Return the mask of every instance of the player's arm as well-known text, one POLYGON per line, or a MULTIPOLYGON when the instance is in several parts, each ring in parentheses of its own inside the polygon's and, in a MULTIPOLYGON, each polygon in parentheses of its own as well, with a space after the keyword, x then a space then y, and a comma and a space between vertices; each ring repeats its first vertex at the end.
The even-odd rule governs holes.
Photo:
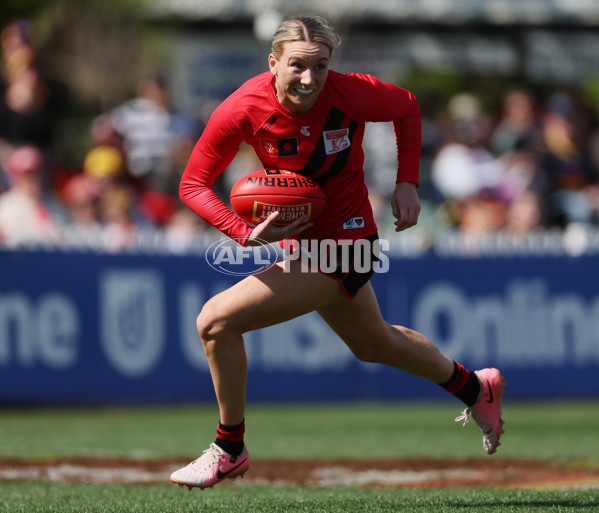
MULTIPOLYGON (((225 234, 237 240, 243 244, 252 230, 250 226, 234 214, 221 200, 213 190, 214 182, 221 172, 220 165, 211 167, 206 165, 205 156, 201 150, 196 146, 181 179, 179 190, 180 197, 183 203, 210 224, 225 234)), ((224 166, 226 168, 230 161, 224 166)))
POLYGON ((421 208, 417 191, 419 183, 419 167, 421 151, 421 116, 418 102, 415 96, 410 92, 392 84, 381 84, 382 90, 380 94, 384 98, 383 102, 388 108, 394 128, 397 147, 398 168, 395 187, 391 201, 392 211, 395 218, 395 231, 402 231, 417 224, 421 208))
POLYGON ((391 200, 392 212, 396 220, 394 223, 396 232, 402 231, 417 224, 421 208, 415 183, 409 182, 398 182, 395 187, 391 200))
POLYGON ((421 115, 418 100, 411 92, 394 84, 384 83, 372 75, 352 74, 348 84, 354 103, 366 122, 392 122, 394 129, 397 147, 398 169, 396 183, 409 182, 419 186, 419 168, 422 138, 421 133, 421 115))
POLYGON ((277 226, 273 224, 278 214, 273 212, 265 221, 253 228, 233 213, 221 200, 213 190, 214 181, 228 166, 236 154, 241 140, 239 131, 226 125, 219 126, 217 116, 212 118, 193 151, 180 183, 180 197, 185 204, 206 221, 230 237, 234 238, 243 245, 258 245, 268 242, 275 242, 297 234, 312 226, 311 222, 305 223, 302 218, 284 226, 277 226))
POLYGON ((242 244, 245 243, 253 228, 234 214, 212 189, 217 178, 231 163, 238 151, 243 138, 243 131, 239 128, 231 114, 231 108, 225 101, 213 114, 194 149, 182 176, 179 188, 179 194, 183 203, 210 224, 228 236, 233 238, 242 244))

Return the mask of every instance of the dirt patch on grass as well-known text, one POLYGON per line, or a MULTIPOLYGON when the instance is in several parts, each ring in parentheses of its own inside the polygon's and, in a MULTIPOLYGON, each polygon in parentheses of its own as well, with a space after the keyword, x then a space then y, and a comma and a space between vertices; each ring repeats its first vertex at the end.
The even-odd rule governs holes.
MULTIPOLYGON (((245 479, 227 482, 222 484, 236 486, 251 485, 274 486, 296 485, 307 486, 395 487, 425 488, 430 487, 498 487, 548 489, 599 488, 599 467, 584 461, 546 461, 490 458, 470 459, 417 459, 419 458, 347 461, 279 461, 253 460, 245 479)), ((56 460, 0 460, 0 481, 34 481, 68 483, 123 484, 169 484, 169 473, 189 462, 176 459, 144 460, 113 458, 71 458, 56 460)))

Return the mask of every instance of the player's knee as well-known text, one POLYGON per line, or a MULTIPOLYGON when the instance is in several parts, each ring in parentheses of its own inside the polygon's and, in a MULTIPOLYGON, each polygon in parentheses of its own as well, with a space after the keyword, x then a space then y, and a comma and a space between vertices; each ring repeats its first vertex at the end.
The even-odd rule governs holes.
POLYGON ((196 320, 196 325, 198 333, 203 343, 216 339, 221 332, 225 329, 226 323, 226 318, 220 314, 218 306, 211 300, 206 303, 202 309, 196 320))

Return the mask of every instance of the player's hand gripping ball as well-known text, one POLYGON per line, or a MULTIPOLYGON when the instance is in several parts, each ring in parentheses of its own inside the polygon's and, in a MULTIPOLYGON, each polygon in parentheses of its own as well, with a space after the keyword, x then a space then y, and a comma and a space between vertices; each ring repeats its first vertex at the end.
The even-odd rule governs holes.
POLYGON ((230 198, 232 207, 236 214, 251 225, 256 225, 262 222, 274 211, 279 211, 279 215, 274 224, 280 226, 289 224, 305 214, 306 218, 304 222, 313 221, 320 215, 326 203, 326 197, 321 187, 311 179, 290 171, 282 170, 260 170, 246 175, 236 182, 231 191, 230 198))

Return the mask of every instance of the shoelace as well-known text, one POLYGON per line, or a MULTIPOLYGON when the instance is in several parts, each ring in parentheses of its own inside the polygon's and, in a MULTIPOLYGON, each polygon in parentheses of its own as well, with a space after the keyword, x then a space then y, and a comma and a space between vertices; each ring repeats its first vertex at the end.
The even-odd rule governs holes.
POLYGON ((459 422, 463 421, 462 427, 463 426, 464 426, 469 422, 471 410, 468 406, 459 416, 455 418, 455 422, 459 422))
POLYGON ((201 471, 209 467, 219 460, 219 456, 216 451, 211 445, 208 449, 204 450, 202 455, 191 463, 192 467, 197 470, 201 471), (209 457, 206 456, 208 453, 209 457))
POLYGON ((456 417, 455 421, 458 422, 463 421, 462 427, 464 426, 469 422, 471 413, 474 418, 481 428, 485 436, 492 434, 492 428, 489 426, 483 424, 472 410, 468 407, 468 408, 464 409, 460 416, 456 417))

